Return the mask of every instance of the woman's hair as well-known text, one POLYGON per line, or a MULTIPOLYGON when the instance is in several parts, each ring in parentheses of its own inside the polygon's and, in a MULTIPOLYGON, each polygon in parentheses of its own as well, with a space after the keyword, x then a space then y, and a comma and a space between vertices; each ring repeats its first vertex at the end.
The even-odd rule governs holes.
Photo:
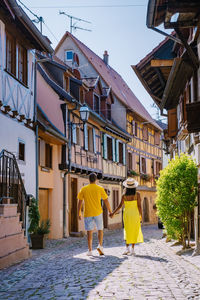
POLYGON ((136 188, 126 188, 125 193, 124 195, 128 196, 129 195, 135 195, 136 193, 136 188))

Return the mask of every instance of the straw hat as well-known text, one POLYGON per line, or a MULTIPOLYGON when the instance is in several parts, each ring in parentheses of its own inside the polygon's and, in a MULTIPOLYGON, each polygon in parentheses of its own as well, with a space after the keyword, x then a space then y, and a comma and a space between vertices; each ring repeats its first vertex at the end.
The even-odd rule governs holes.
POLYGON ((127 188, 136 188, 138 186, 138 182, 134 179, 132 178, 128 178, 123 182, 123 186, 127 188))

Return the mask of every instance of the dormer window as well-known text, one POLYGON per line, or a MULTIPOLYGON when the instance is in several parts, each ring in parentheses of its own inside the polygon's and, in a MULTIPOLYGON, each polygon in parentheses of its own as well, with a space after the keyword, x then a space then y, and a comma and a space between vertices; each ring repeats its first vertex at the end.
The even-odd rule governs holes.
POLYGON ((66 51, 65 52, 65 61, 72 61, 73 60, 74 52, 72 50, 68 50, 66 51))
POLYGON ((96 113, 100 114, 100 101, 99 96, 95 95, 94 94, 93 104, 93 108, 96 113))
POLYGON ((111 105, 107 103, 107 119, 111 121, 111 105))

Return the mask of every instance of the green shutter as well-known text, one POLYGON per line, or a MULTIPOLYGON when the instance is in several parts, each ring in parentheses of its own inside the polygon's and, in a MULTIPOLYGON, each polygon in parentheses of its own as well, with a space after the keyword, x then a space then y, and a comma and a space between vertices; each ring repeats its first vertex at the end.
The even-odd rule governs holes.
POLYGON ((84 124, 84 146, 85 150, 88 150, 88 131, 87 124, 84 124))
POLYGON ((97 150, 96 152, 96 135, 94 127, 93 129, 93 144, 94 152, 96 155, 97 150))
POLYGON ((103 158, 106 159, 107 159, 107 135, 105 134, 103 134, 103 158))
POLYGON ((72 142, 76 144, 77 142, 76 129, 76 124, 72 124, 72 142))
POLYGON ((123 164, 126 165, 126 145, 127 144, 123 143, 123 164))
POLYGON ((115 142, 115 138, 112 138, 112 155, 114 163, 116 160, 115 145, 116 143, 115 142))
POLYGON ((116 162, 119 162, 119 140, 116 140, 116 152, 115 150, 116 156, 116 162))

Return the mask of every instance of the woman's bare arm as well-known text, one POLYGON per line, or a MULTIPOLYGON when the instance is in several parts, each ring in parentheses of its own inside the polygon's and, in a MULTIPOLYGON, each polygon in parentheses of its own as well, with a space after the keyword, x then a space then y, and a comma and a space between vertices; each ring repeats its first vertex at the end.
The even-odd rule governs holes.
POLYGON ((120 203, 116 209, 110 214, 111 217, 115 216, 113 215, 115 214, 120 210, 124 203, 124 198, 123 195, 120 203))
POLYGON ((137 192, 137 202, 139 213, 141 216, 142 218, 142 213, 141 200, 140 194, 137 192))

